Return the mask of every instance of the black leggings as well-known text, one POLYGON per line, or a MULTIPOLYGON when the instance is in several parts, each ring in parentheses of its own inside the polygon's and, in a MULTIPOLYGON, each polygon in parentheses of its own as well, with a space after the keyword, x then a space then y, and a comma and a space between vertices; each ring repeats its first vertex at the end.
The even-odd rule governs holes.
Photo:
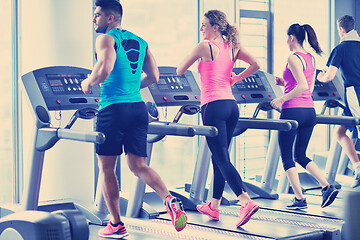
POLYGON ((244 191, 242 179, 230 160, 228 149, 239 117, 239 110, 235 100, 218 100, 204 105, 201 108, 202 118, 204 126, 215 126, 218 130, 218 135, 215 137, 206 137, 207 142, 212 155, 212 160, 214 176, 213 198, 217 199, 221 199, 223 192, 226 180, 237 197, 244 191))
POLYGON ((295 166, 294 160, 306 169, 307 164, 312 161, 306 156, 306 152, 308 145, 309 141, 311 137, 313 129, 316 123, 316 114, 314 108, 287 108, 283 109, 281 114, 280 119, 296 120, 299 125, 296 130, 286 131, 279 131, 279 143, 281 155, 283 166, 285 171, 295 166))

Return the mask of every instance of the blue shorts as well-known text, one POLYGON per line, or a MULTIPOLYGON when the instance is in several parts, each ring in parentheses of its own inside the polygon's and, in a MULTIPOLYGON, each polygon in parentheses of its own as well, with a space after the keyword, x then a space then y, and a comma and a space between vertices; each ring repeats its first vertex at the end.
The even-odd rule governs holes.
POLYGON ((96 153, 100 155, 111 156, 121 155, 123 152, 123 147, 126 154, 131 153, 138 156, 147 157, 147 151, 146 153, 147 143, 148 119, 147 109, 144 102, 139 102, 135 103, 121 103, 113 104, 105 108, 100 110, 97 117, 96 130, 105 134, 105 143, 95 145, 96 153))

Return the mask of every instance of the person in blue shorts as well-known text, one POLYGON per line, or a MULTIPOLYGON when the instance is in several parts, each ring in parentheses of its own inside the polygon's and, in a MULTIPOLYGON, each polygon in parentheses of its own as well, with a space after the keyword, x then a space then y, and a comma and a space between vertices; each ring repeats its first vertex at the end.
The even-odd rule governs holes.
MULTIPOLYGON (((343 115, 349 116, 360 117, 360 42, 360 38, 355 28, 355 22, 353 17, 348 15, 344 15, 337 20, 337 27, 339 35, 341 39, 340 44, 333 49, 327 63, 328 69, 327 71, 323 71, 318 74, 317 79, 322 82, 327 82, 333 80, 338 70, 340 68, 342 77, 344 81, 345 93, 344 98, 346 107, 344 111, 343 115)), ((340 144, 352 163, 355 172, 355 176, 352 185, 353 188, 360 186, 360 163, 354 146, 350 138, 346 134, 347 126, 335 126, 335 134, 339 143, 340 144)))
POLYGON ((120 216, 119 195, 119 188, 115 173, 115 169, 117 156, 125 152, 130 170, 138 177, 156 191, 163 200, 176 230, 181 231, 187 225, 187 217, 179 200, 172 196, 157 172, 144 163, 147 156, 146 147, 147 143, 148 115, 147 109, 140 93, 140 89, 147 87, 160 79, 157 65, 146 41, 129 31, 122 28, 121 22, 123 11, 121 4, 116 0, 96 0, 93 20, 95 31, 102 34, 96 38, 95 48, 97 61, 90 75, 80 84, 84 93, 89 93, 92 87, 101 83, 101 88, 99 104, 99 112, 96 125, 96 131, 103 132, 106 138, 104 144, 96 144, 96 151, 99 161, 99 177, 103 187, 103 195, 111 216, 110 220, 105 228, 99 230, 99 236, 107 238, 120 238, 126 236, 127 232, 120 216))

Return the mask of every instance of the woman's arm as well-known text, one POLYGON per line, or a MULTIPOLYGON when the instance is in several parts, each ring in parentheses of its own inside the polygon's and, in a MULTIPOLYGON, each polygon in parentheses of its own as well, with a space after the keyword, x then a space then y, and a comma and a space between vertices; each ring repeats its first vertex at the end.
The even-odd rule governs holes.
POLYGON ((289 56, 289 57, 287 62, 288 66, 294 77, 297 82, 297 85, 293 90, 286 94, 278 98, 274 99, 271 103, 272 106, 276 109, 280 107, 281 107, 284 102, 299 96, 308 89, 309 89, 305 76, 302 70, 302 66, 299 59, 294 55, 289 56))
POLYGON ((237 49, 237 52, 235 60, 241 60, 249 64, 249 66, 242 72, 238 75, 237 75, 234 73, 233 72, 231 76, 232 80, 232 84, 234 84, 238 81, 242 80, 242 79, 247 77, 253 74, 259 69, 260 69, 260 66, 256 58, 247 51, 242 47, 239 46, 237 49))
POLYGON ((209 55, 210 54, 210 50, 208 42, 200 42, 192 51, 192 52, 183 59, 177 68, 177 71, 176 71, 178 75, 183 75, 186 71, 194 62, 200 58, 202 58, 204 54, 206 49, 209 51, 209 55))

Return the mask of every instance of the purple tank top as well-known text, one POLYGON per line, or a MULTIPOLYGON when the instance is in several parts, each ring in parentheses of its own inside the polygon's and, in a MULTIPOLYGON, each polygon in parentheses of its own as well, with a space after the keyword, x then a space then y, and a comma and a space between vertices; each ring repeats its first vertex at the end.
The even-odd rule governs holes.
POLYGON ((198 69, 201 77, 201 106, 207 103, 218 100, 235 100, 231 88, 231 73, 235 63, 231 60, 230 53, 230 47, 228 43, 210 42, 219 48, 219 54, 213 61, 207 62, 200 61, 198 65, 198 69))
MULTIPOLYGON (((304 54, 306 53, 297 52, 293 53, 296 54, 302 57, 305 61, 306 65, 304 67, 306 68, 303 71, 309 87, 309 89, 304 92, 299 96, 289 100, 283 103, 282 108, 313 108, 314 104, 312 98, 312 94, 310 91, 310 87, 315 73, 315 69, 313 63, 313 57, 310 53, 304 54)), ((284 93, 286 94, 293 90, 297 85, 297 82, 294 77, 287 65, 286 67, 283 74, 283 78, 285 82, 285 86, 284 93)))

